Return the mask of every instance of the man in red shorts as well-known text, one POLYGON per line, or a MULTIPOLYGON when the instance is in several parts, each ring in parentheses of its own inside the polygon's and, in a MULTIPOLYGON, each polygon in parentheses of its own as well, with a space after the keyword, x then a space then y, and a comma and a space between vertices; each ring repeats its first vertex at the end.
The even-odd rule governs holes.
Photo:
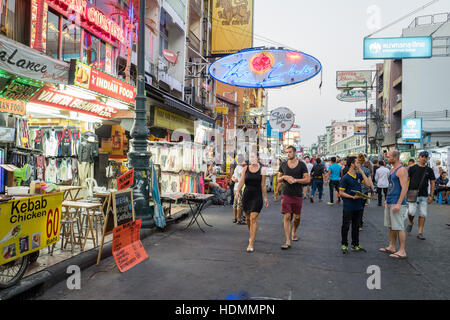
POLYGON ((310 178, 307 167, 303 161, 299 161, 296 156, 296 148, 290 145, 287 150, 288 161, 282 163, 279 172, 278 181, 283 183, 281 207, 282 206, 281 212, 284 216, 283 221, 286 240, 285 244, 280 248, 287 251, 291 246, 291 241, 299 241, 296 232, 300 222, 300 217, 302 205, 303 191, 303 184, 307 184, 310 182, 310 178), (293 228, 291 225, 293 216, 294 218, 293 228))

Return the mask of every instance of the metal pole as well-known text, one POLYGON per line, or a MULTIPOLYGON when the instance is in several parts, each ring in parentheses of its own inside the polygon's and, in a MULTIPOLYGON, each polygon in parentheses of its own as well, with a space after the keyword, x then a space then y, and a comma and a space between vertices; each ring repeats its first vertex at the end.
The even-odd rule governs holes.
POLYGON ((367 156, 368 152, 368 90, 367 81, 366 84, 366 90, 365 94, 366 102, 366 118, 365 123, 366 127, 365 142, 366 143, 365 148, 365 152, 367 156))
POLYGON ((138 47, 137 86, 137 91, 134 123, 131 132, 130 151, 128 154, 128 166, 135 169, 133 193, 136 219, 142 219, 142 228, 147 228, 151 227, 152 218, 149 208, 149 189, 151 175, 150 168, 150 159, 151 155, 147 150, 147 139, 150 134, 147 124, 145 86, 145 0, 140 0, 139 4, 138 47))

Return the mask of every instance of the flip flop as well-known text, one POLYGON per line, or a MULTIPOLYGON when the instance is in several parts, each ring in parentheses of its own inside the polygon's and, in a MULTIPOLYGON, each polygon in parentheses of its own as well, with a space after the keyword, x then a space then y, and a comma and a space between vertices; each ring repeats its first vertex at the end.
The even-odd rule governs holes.
POLYGON ((388 256, 396 259, 405 259, 408 257, 406 256, 401 256, 395 253, 392 254, 388 256))
POLYGON ((280 247, 282 248, 280 249, 285 250, 287 250, 292 247, 289 245, 284 245, 280 247))
POLYGON ((388 248, 380 248, 379 251, 381 252, 393 254, 396 252, 394 251, 388 250, 388 248))
POLYGON ((292 238, 292 241, 298 241, 299 240, 298 236, 296 236, 292 238))
POLYGON ((247 250, 248 253, 250 253, 254 251, 254 248, 248 247, 247 250))

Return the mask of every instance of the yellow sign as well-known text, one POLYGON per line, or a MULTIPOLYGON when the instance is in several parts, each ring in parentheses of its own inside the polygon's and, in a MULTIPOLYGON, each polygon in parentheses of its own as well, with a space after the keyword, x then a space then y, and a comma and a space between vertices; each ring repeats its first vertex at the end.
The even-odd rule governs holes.
POLYGON ((212 2, 213 6, 212 11, 212 46, 211 50, 212 54, 227 54, 239 51, 246 48, 251 48, 253 45, 253 0, 242 0, 238 1, 234 0, 216 0, 212 2))
POLYGON ((0 204, 0 265, 44 248, 58 242, 60 237, 60 225, 62 210, 63 193, 56 193, 40 196, 36 196, 13 200, 0 204))
POLYGON ((213 112, 217 112, 219 114, 227 115, 228 113, 228 107, 213 107, 213 112))
POLYGON ((23 115, 26 114, 26 103, 21 101, 12 100, 0 98, 0 112, 5 112, 23 115))
POLYGON ((188 119, 173 113, 164 110, 160 108, 155 107, 154 118, 154 125, 159 127, 166 128, 172 130, 179 130, 184 129, 188 131, 192 135, 194 135, 194 121, 188 119))

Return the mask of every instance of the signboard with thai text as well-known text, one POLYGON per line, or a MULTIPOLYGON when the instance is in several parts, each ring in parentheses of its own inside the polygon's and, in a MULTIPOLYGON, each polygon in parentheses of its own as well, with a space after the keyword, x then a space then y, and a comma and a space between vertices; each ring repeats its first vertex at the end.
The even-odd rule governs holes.
POLYGON ((372 87, 372 71, 368 70, 363 70, 361 71, 337 71, 336 78, 336 88, 340 89, 343 88, 357 88, 372 87))
POLYGON ((420 143, 422 140, 422 119, 420 118, 406 118, 408 119, 403 119, 402 124, 402 138, 404 142, 413 142, 420 143))
POLYGON ((419 37, 407 37, 385 38, 364 38, 364 59, 397 59, 420 58, 432 58, 433 41, 431 36, 423 36, 419 37))

